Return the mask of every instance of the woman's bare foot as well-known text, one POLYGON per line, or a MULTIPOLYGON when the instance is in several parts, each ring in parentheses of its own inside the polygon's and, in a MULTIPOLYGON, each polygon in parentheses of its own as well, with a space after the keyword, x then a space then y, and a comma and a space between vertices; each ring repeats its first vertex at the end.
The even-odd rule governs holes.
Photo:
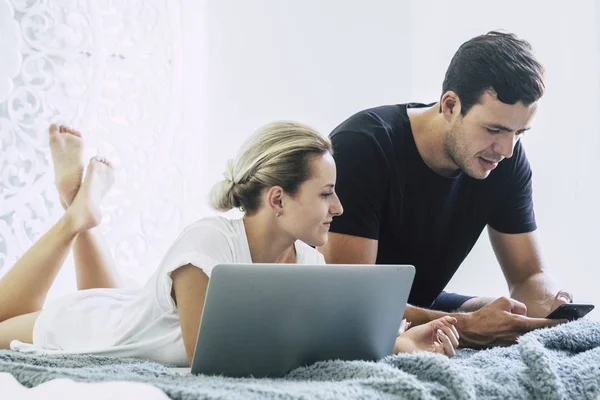
POLYGON ((81 135, 78 131, 72 129, 64 126, 59 126, 52 124, 49 129, 49 140, 50 148, 54 165, 56 187, 57 187, 63 208, 67 209, 75 197, 80 187, 84 169, 82 158, 83 142, 81 135))
POLYGON ((66 214, 70 221, 75 232, 82 232, 90 229, 100 224, 102 216, 99 207, 102 199, 111 187, 114 182, 114 175, 112 166, 107 160, 99 157, 95 157, 90 160, 86 175, 72 203, 68 208, 66 214))

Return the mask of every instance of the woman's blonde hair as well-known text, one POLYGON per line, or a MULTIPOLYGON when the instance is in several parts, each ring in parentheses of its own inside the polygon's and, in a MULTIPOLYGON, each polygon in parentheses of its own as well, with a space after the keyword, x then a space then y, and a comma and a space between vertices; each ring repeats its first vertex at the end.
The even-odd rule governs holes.
POLYGON ((211 191, 211 206, 220 211, 226 211, 237 208, 248 213, 256 212, 260 205, 260 198, 264 188, 279 186, 289 195, 294 196, 302 183, 311 178, 310 157, 333 152, 330 140, 304 124, 291 121, 277 121, 262 127, 244 143, 236 159, 228 161, 224 180, 216 184, 211 191))

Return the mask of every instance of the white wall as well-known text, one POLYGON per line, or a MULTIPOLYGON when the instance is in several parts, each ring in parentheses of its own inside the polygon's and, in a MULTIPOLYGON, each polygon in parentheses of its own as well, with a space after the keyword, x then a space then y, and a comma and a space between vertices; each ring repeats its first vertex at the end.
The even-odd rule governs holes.
POLYGON ((311 125, 326 133, 352 113, 360 109, 409 97, 406 91, 410 77, 406 54, 409 49, 406 8, 401 2, 385 1, 372 1, 367 8, 361 2, 323 1, 316 0, 300 1, 257 0, 250 2, 235 0, 205 2, 205 15, 208 52, 205 62, 207 84, 205 118, 209 166, 208 181, 216 181, 224 169, 226 158, 233 157, 242 140, 261 125, 276 119, 295 119, 311 125))
MULTIPOLYGON (((89 143, 105 149, 104 153, 118 162, 117 189, 107 204, 109 241, 120 268, 142 280, 158 265, 157 254, 163 251, 183 224, 211 212, 206 197, 211 184, 221 177, 227 158, 232 158, 243 140, 262 124, 284 118, 306 122, 326 134, 349 115, 370 106, 411 101, 436 101, 450 56, 464 40, 492 29, 505 28, 531 41, 548 71, 548 89, 532 130, 524 140, 534 169, 536 210, 548 265, 578 300, 600 303, 595 286, 600 274, 595 248, 600 244, 597 165, 600 161, 599 105, 600 0, 580 0, 576 2, 508 1, 503 2, 391 0, 353 1, 341 0, 146 0, 142 3, 66 3, 59 8, 43 3, 49 29, 19 29, 19 24, 36 25, 26 3, 20 2, 21 12, 0 14, 0 28, 22 36, 20 42, 0 42, 3 52, 20 51, 24 65, 31 56, 57 61, 49 71, 39 64, 35 81, 28 82, 22 71, 5 68, 9 63, 0 59, 0 81, 13 83, 11 98, 26 99, 25 87, 34 90, 36 103, 9 114, 9 122, 16 125, 16 137, 36 136, 15 161, 7 155, 16 145, 11 132, 0 129, 0 168, 17 161, 14 177, 0 179, 0 275, 59 215, 43 129, 51 119, 50 111, 58 111, 62 120, 83 128, 89 143)), ((450 289, 470 294, 501 295, 507 290, 485 234, 450 285, 450 289)), ((72 265, 65 266, 50 297, 74 290, 72 265)), ((0 101, 0 115, 11 110, 3 97, 0 101)))
MULTIPOLYGON (((238 144, 257 127, 273 119, 292 118, 311 124, 326 134, 340 122, 354 112, 370 106, 409 101, 435 101, 438 97, 445 70, 457 47, 469 38, 493 29, 507 29, 530 41, 547 69, 547 92, 530 133, 524 139, 535 174, 535 205, 547 263, 566 289, 574 291, 576 300, 600 303, 595 287, 600 275, 596 250, 600 237, 597 228, 600 218, 596 204, 600 190, 596 170, 599 162, 600 140, 597 112, 599 104, 599 76, 597 16, 597 2, 592 0, 573 2, 484 2, 465 0, 459 2, 385 1, 358 2, 334 1, 285 1, 271 0, 251 1, 221 0, 204 4, 208 52, 206 61, 208 86, 203 94, 206 104, 204 117, 207 131, 207 180, 214 181, 221 175, 226 159, 234 156, 238 144)), ((498 296, 506 293, 505 283, 485 234, 450 284, 449 289, 470 294, 498 296)))

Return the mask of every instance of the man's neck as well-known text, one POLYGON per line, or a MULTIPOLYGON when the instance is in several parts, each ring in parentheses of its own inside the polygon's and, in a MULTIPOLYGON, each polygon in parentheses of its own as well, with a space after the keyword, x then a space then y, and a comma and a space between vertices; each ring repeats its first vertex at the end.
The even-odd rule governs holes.
POLYGON ((425 164, 435 172, 440 175, 448 177, 456 175, 458 171, 457 167, 451 159, 446 154, 446 150, 444 146, 444 141, 447 134, 448 124, 444 118, 443 114, 439 113, 439 102, 434 105, 426 108, 408 108, 407 112, 409 117, 414 140, 418 151, 425 164))

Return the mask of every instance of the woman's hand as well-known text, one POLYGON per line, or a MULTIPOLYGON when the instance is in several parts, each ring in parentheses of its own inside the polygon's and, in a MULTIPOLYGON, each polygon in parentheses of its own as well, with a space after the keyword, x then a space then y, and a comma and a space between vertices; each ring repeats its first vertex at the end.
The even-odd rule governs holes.
POLYGON ((457 321, 455 317, 446 316, 424 324, 410 328, 410 323, 403 319, 400 329, 394 348, 394 355, 403 352, 410 353, 423 351, 448 355, 450 358, 456 354, 455 350, 459 344, 459 335, 454 325, 457 321))

